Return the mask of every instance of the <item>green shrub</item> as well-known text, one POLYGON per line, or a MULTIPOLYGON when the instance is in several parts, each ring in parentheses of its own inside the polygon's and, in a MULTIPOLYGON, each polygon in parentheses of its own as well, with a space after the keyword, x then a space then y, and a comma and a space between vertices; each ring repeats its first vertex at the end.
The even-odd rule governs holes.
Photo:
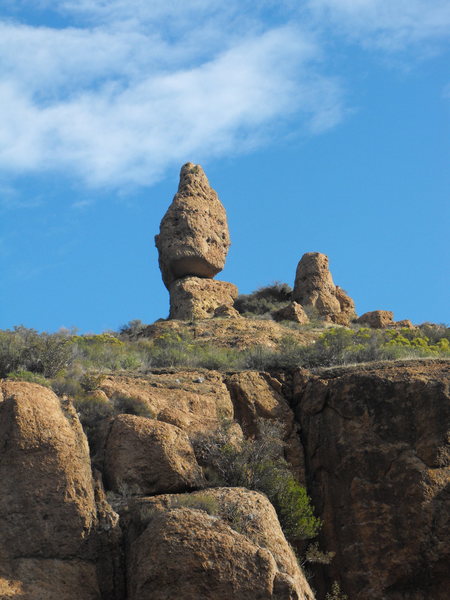
POLYGON ((213 485, 227 485, 233 487, 244 487, 262 492, 268 497, 276 509, 282 528, 291 540, 306 539, 316 536, 321 525, 321 521, 314 516, 310 500, 305 489, 296 481, 283 457, 283 443, 281 439, 282 425, 262 420, 259 424, 260 434, 258 438, 242 440, 239 444, 230 442, 230 423, 224 423, 223 427, 214 433, 199 435, 193 439, 193 446, 200 463, 208 466, 207 475, 213 485))
POLYGON ((187 495, 181 495, 171 498, 171 508, 179 508, 181 507, 201 510, 211 515, 219 515, 219 508, 217 500, 212 496, 205 493, 196 493, 198 494, 187 495))
POLYGON ((39 384, 43 386, 50 387, 51 382, 42 375, 28 371, 24 370, 17 370, 19 371, 12 372, 7 375, 8 379, 16 381, 22 381, 39 384))
POLYGON ((325 600, 348 600, 348 596, 342 592, 339 584, 336 580, 332 585, 331 591, 326 594, 325 600))

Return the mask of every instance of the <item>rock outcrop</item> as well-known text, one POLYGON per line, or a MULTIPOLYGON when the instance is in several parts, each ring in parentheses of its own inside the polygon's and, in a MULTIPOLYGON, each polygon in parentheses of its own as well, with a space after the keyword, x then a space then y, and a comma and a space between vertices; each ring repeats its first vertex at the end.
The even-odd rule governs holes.
POLYGON ((297 267, 292 299, 305 307, 312 307, 317 311, 318 315, 326 321, 347 326, 355 316, 354 302, 343 290, 334 284, 329 268, 328 258, 325 254, 311 252, 303 255, 297 267))
POLYGON ((390 326, 394 325, 393 317, 394 315, 392 311, 380 310, 375 311, 367 312, 360 316, 356 321, 358 324, 367 326, 373 328, 386 328, 390 326))
MULTIPOLYGON (((0 598, 15 598, 22 600, 101 600, 103 591, 112 599, 117 597, 110 587, 116 584, 112 575, 104 586, 99 575, 102 569, 108 570, 113 560, 114 551, 96 566, 95 559, 109 548, 107 538, 102 543, 102 536, 109 538, 117 524, 117 516, 109 508, 98 515, 87 441, 73 407, 68 403, 62 408, 60 401, 51 391, 38 385, 21 382, 6 381, 1 384, 0 397, 0 598)), ((120 582, 115 589, 120 595, 120 582)))
POLYGON ((305 324, 309 322, 309 319, 302 306, 294 301, 286 306, 280 309, 273 312, 272 316, 275 321, 290 321, 295 322, 299 324, 305 324))
POLYGON ((136 494, 153 494, 186 491, 200 487, 203 483, 203 477, 187 435, 176 426, 143 417, 122 414, 114 418, 109 426, 104 448, 104 473, 107 488, 119 493, 125 488, 136 494))
POLYGON ((218 600, 293 600, 313 600, 314 596, 281 530, 275 511, 264 495, 241 488, 218 488, 181 496, 160 496, 140 500, 132 510, 142 525, 130 528, 129 585, 128 596, 130 600, 162 600, 168 598, 218 600), (202 509, 206 497, 210 499, 208 512, 202 509))
POLYGON ((215 311, 220 307, 229 307, 232 311, 234 302, 238 295, 238 290, 236 286, 231 283, 211 279, 207 279, 196 277, 187 277, 174 281, 170 287, 170 319, 191 320, 210 318, 215 316, 215 311))
POLYGON ((210 186, 207 178, 201 166, 187 163, 181 169, 178 191, 161 222, 160 233, 154 238, 159 252, 159 262, 164 283, 168 289, 175 280, 190 276, 212 278, 223 269, 230 242, 225 210, 216 193, 210 186))
POLYGON ((331 579, 341 580, 345 591, 352 600, 446 600, 450 586, 450 547, 448 543, 450 536, 449 503, 450 455, 448 443, 448 428, 450 420, 449 385, 449 361, 437 360, 384 363, 371 365, 326 369, 314 376, 305 372, 297 372, 294 398, 305 451, 307 476, 313 501, 323 522, 322 546, 337 553, 331 565, 331 579))

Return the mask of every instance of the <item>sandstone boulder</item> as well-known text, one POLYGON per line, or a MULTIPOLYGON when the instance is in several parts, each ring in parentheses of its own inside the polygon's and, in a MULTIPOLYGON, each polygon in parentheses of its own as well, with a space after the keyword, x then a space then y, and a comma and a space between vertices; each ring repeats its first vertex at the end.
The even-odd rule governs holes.
POLYGON ((79 554, 96 523, 96 510, 88 445, 75 411, 68 405, 64 414, 58 399, 52 391, 35 384, 10 381, 1 383, 3 399, 0 404, 0 545, 10 556, 62 558, 79 554))
POLYGON ((166 496, 142 499, 133 510, 147 516, 147 526, 140 535, 131 535, 130 544, 131 550, 127 568, 130 576, 129 600, 162 600, 168 598, 218 600, 270 600, 313 600, 314 596, 281 530, 275 511, 264 495, 240 488, 216 488, 193 494, 178 496, 166 496), (202 508, 206 495, 217 503, 216 510, 211 506, 206 513, 202 508), (196 509, 196 496, 200 501, 196 509))
POLYGON ((377 310, 376 311, 366 312, 355 321, 356 323, 367 326, 373 328, 386 328, 394 325, 393 318, 393 311, 377 310))
POLYGON ((116 395, 137 398, 143 401, 158 420, 175 425, 190 435, 200 432, 206 432, 216 429, 223 419, 233 419, 233 405, 227 388, 220 373, 208 370, 191 371, 163 369, 159 372, 150 373, 138 378, 132 376, 116 375, 106 376, 102 384, 102 389, 109 398, 116 395))
POLYGON ((238 295, 238 290, 236 286, 227 282, 201 278, 197 277, 187 277, 174 281, 170 287, 170 319, 191 320, 211 318, 215 315, 215 310, 222 306, 229 307, 232 311, 234 302, 238 295))
POLYGON ((324 524, 321 535, 323 547, 337 553, 331 564, 331 579, 341 580, 344 590, 352 600, 446 600, 450 586, 450 573, 448 566, 450 559, 450 501, 449 492, 450 470, 450 453, 448 443, 448 428, 450 420, 450 381, 448 360, 398 362, 326 369, 314 376, 299 372, 296 376, 296 391, 297 415, 301 424, 310 494, 324 524))
POLYGON ((299 324, 305 324, 309 322, 309 319, 301 305, 294 301, 286 306, 272 313, 273 319, 278 322, 287 320, 295 322, 299 324))
POLYGON ((104 458, 104 470, 107 487, 117 493, 126 489, 134 493, 145 494, 156 494, 185 491, 201 486, 203 482, 203 477, 187 435, 176 426, 143 417, 121 414, 112 420, 105 443, 104 458))
POLYGON ((187 163, 181 169, 178 191, 161 222, 159 235, 154 238, 159 254, 159 262, 163 280, 168 289, 174 280, 189 276, 212 278, 223 269, 230 244, 226 213, 216 193, 210 186, 207 178, 201 166, 187 163))
POLYGON ((243 318, 239 312, 232 306, 226 305, 221 305, 214 310, 214 318, 231 318, 235 319, 236 318, 240 319, 243 318))
POLYGON ((334 284, 329 268, 328 258, 324 253, 311 252, 303 255, 297 267, 295 282, 293 292, 293 300, 299 303, 304 307, 310 306, 316 309, 319 315, 326 321, 344 325, 348 325, 355 315, 354 304, 351 298, 340 288, 334 284))

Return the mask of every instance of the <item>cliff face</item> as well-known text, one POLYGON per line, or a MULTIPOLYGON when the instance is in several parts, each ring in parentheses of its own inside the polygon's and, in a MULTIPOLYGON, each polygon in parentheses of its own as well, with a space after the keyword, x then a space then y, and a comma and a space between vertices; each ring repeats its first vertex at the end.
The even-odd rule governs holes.
POLYGON ((155 417, 151 422, 143 417, 118 416, 101 426, 93 459, 98 472, 91 468, 86 439, 71 405, 38 385, 4 381, 0 398, 0 597, 24 600, 114 600, 178 598, 304 600, 323 599, 335 579, 352 600, 445 600, 450 584, 448 572, 449 549, 448 500, 449 462, 447 429, 449 421, 449 362, 429 360, 354 366, 311 373, 303 370, 265 374, 250 371, 228 374, 211 371, 163 370, 139 377, 109 375, 101 385, 105 402, 116 395, 140 398, 155 417), (204 484, 189 439, 214 430, 225 418, 237 421, 232 432, 236 439, 259 434, 259 418, 281 422, 285 456, 299 480, 305 483, 322 520, 321 547, 336 554, 334 560, 314 577, 315 597, 282 534, 275 512, 263 495, 240 488, 218 488, 191 492, 204 484), (102 485, 111 490, 108 497, 121 517, 107 503, 102 485))
POLYGON ((322 535, 324 547, 337 553, 331 567, 331 576, 342 581, 343 587, 352 600, 384 599, 395 600, 443 600, 448 597, 450 578, 448 567, 450 557, 449 498, 449 458, 448 431, 450 420, 449 391, 449 362, 414 361, 402 364, 391 363, 326 370, 315 376, 302 372, 296 373, 294 398, 297 418, 301 426, 310 494, 324 523, 322 535))

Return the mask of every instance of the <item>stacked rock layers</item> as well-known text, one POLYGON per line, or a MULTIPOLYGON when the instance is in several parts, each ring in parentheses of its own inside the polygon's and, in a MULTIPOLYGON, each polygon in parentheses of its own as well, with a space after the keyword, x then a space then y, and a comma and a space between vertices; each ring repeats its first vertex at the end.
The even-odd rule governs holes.
POLYGON ((161 222, 159 235, 154 238, 159 254, 159 263, 163 280, 170 293, 170 319, 199 319, 212 317, 217 309, 227 306, 231 309, 238 294, 237 287, 230 283, 212 280, 214 276, 223 269, 230 244, 230 240, 225 210, 216 193, 210 186, 207 178, 201 166, 187 163, 181 169, 178 191, 161 222))

